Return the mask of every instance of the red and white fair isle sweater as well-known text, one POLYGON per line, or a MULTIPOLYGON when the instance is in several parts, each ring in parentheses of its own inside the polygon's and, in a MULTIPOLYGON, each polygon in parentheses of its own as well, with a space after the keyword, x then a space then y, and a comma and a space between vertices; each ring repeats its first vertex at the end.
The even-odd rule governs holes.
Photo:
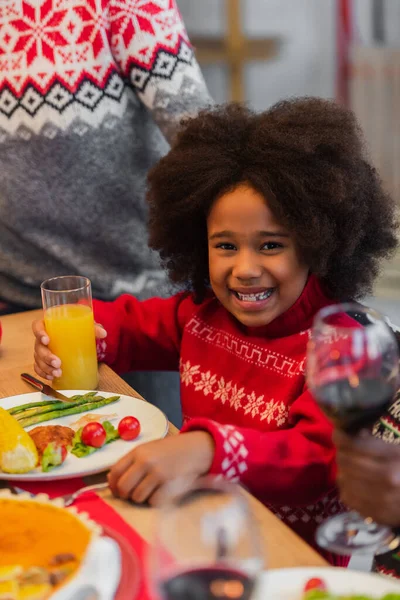
POLYGON ((40 283, 46 278, 74 273, 90 277, 94 296, 110 301, 125 292, 147 299, 164 286, 165 276, 155 253, 150 252, 147 242, 147 207, 145 193, 147 172, 166 152, 178 129, 181 119, 210 104, 210 98, 175 0, 0 0, 0 300, 32 308, 40 306, 40 283))
POLYGON ((108 333, 106 340, 99 343, 99 357, 119 372, 134 370, 180 370, 182 407, 184 418, 183 432, 199 429, 208 431, 215 440, 215 456, 210 472, 244 484, 251 492, 312 545, 316 527, 324 518, 341 511, 335 488, 335 452, 331 439, 332 427, 313 399, 305 384, 306 347, 313 318, 317 310, 333 302, 323 292, 316 278, 311 276, 301 296, 291 308, 266 327, 251 330, 241 325, 213 296, 199 305, 194 304, 192 296, 184 293, 165 299, 154 298, 143 302, 125 294, 112 303, 94 302, 95 320, 103 324, 108 333))

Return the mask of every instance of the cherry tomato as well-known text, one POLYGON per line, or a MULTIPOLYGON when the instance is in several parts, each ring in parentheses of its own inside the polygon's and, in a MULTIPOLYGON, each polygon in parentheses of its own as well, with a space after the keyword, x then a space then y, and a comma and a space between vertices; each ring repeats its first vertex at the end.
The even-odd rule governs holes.
POLYGON ((64 445, 62 445, 61 448, 61 462, 62 464, 65 460, 67 456, 68 452, 67 447, 64 445))
POLYGON ((140 423, 136 417, 132 416, 125 417, 119 422, 118 429, 119 436, 126 441, 135 439, 140 434, 141 428, 140 423))
POLYGON ((309 591, 314 590, 326 591, 327 587, 325 583, 322 579, 318 578, 310 578, 305 585, 304 589, 304 593, 309 591))
POLYGON ((105 442, 106 438, 106 432, 102 424, 95 422, 90 422, 84 426, 82 431, 81 438, 82 442, 87 445, 92 447, 99 448, 103 446, 105 442))

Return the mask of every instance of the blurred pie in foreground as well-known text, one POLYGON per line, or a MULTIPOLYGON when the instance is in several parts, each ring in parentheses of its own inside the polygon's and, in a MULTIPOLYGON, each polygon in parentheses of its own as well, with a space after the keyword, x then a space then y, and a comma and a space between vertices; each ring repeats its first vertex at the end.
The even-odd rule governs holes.
POLYGON ((62 585, 71 579, 77 572, 92 540, 101 533, 101 528, 84 513, 79 513, 73 508, 64 508, 60 499, 52 501, 43 493, 33 498, 24 494, 16 496, 6 490, 0 492, 0 600, 47 600, 62 585))

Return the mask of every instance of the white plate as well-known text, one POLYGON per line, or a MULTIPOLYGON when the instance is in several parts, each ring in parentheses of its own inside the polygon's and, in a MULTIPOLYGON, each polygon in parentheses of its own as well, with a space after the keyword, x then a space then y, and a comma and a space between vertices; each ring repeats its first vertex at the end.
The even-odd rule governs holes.
POLYGON ((94 586, 98 594, 99 600, 113 600, 121 575, 121 561, 120 550, 117 543, 113 539, 106 537, 100 537, 92 542, 88 549, 84 562, 78 572, 69 583, 63 586, 51 596, 51 600, 70 600, 75 597, 81 588, 87 585, 94 586))
MULTIPOLYGON (((168 432, 168 421, 165 415, 156 407, 149 403, 134 397, 120 395, 120 400, 99 409, 88 411, 100 414, 110 414, 114 413, 118 415, 116 419, 111 421, 115 426, 123 417, 131 415, 136 417, 139 421, 141 426, 141 433, 134 441, 117 440, 105 446, 87 457, 79 458, 69 453, 63 464, 47 473, 42 472, 39 468, 25 474, 8 474, 0 472, 0 479, 24 481, 35 481, 58 480, 86 476, 108 470, 112 465, 133 448, 142 443, 163 438, 168 432)), ((40 401, 44 396, 39 392, 25 394, 1 399, 0 404, 3 408, 8 409, 22 404, 40 401)), ((80 413, 40 423, 37 425, 61 425, 68 426, 86 413, 80 413)), ((63 395, 70 396, 87 393, 87 391, 77 390, 62 390, 63 395)), ((100 396, 109 397, 120 394, 99 391, 100 396)), ((28 431, 36 426, 27 427, 28 431)))
POLYGON ((302 600, 304 584, 311 578, 318 577, 324 580, 330 592, 340 595, 363 594, 378 600, 386 593, 398 593, 400 598, 400 582, 379 575, 355 571, 350 569, 334 568, 314 568, 300 568, 271 570, 263 574, 256 594, 252 600, 302 600))

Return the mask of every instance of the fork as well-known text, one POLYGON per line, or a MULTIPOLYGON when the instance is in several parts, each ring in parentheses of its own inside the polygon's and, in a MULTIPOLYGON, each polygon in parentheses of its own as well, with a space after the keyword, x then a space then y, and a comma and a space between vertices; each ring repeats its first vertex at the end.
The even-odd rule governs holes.
MULTIPOLYGON (((103 482, 101 483, 95 484, 83 487, 73 493, 59 496, 55 498, 60 498, 64 501, 64 506, 68 507, 81 495, 88 492, 93 491, 100 490, 108 488, 108 482, 103 482)), ((29 493, 22 489, 14 486, 10 486, 11 492, 18 494, 25 493, 29 493)), ((30 494, 32 497, 36 494, 30 494)))

